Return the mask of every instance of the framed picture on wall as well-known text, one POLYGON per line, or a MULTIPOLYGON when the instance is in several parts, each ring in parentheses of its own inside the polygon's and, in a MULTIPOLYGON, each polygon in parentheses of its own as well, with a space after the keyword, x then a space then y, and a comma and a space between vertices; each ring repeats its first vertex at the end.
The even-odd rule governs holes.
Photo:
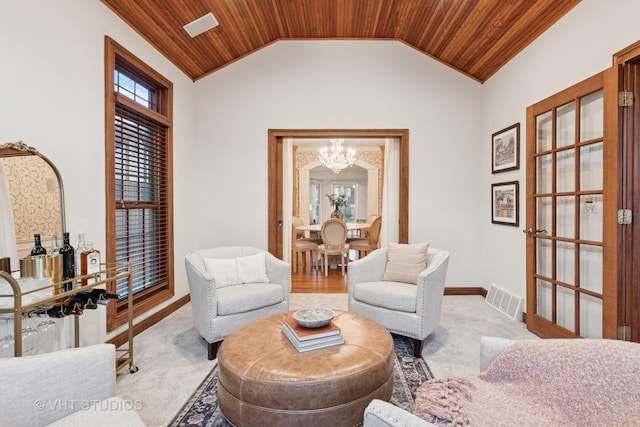
POLYGON ((492 174, 519 169, 519 148, 520 142, 519 138, 520 124, 518 123, 492 134, 492 174))
POLYGON ((518 207, 519 193, 519 181, 512 181, 510 182, 496 183, 491 185, 491 193, 492 200, 491 204, 492 208, 492 223, 514 226, 518 226, 519 220, 519 211, 518 207))

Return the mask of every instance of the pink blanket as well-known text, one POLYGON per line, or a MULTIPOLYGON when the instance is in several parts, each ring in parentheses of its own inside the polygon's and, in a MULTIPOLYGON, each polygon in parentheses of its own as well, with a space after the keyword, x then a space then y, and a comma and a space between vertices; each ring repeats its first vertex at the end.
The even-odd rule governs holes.
POLYGON ((495 359, 484 372, 475 377, 438 379, 424 383, 417 391, 414 414, 432 423, 454 426, 598 426, 640 426, 640 344, 610 340, 582 339, 546 339, 516 342, 495 359))

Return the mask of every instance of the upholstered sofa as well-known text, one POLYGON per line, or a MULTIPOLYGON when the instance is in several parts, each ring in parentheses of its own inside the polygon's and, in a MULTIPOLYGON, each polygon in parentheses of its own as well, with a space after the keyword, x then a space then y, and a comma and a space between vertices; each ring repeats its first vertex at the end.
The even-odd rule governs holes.
POLYGON ((478 376, 436 379, 423 384, 417 391, 413 414, 380 400, 373 400, 365 410, 364 427, 420 427, 442 425, 507 426, 511 425, 526 426, 636 426, 640 417, 640 343, 598 339, 551 339, 514 341, 498 338, 483 338, 481 344, 481 372, 478 376))
POLYGON ((261 248, 239 247, 221 247, 192 251, 186 255, 185 261, 195 328, 208 344, 208 358, 212 361, 216 356, 218 347, 224 338, 236 329, 254 320, 288 310, 291 285, 291 274, 290 265, 261 248))
POLYGON ((116 382, 115 363, 115 347, 111 344, 98 344, 90 346, 63 350, 39 355, 0 359, 0 426, 25 427, 50 425, 61 426, 130 426, 145 426, 137 413, 143 402, 131 402, 113 396, 116 382))

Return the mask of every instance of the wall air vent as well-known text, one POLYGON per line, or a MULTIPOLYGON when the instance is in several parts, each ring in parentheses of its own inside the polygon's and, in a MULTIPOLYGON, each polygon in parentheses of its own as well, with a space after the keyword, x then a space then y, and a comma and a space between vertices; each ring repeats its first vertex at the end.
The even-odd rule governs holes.
POLYGON ((489 290, 486 297, 485 302, 510 318, 517 321, 522 321, 522 318, 524 299, 516 296, 510 293, 494 284, 490 284, 489 290))

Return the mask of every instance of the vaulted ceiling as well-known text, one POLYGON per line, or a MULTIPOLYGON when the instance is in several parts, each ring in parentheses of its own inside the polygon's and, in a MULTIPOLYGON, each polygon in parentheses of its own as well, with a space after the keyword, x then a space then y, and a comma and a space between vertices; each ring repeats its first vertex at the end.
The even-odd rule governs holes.
POLYGON ((576 5, 581 0, 134 0, 101 0, 109 8, 194 81, 207 75, 278 40, 291 39, 369 39, 398 40, 480 82, 484 82, 576 5), (211 11, 220 25, 192 39, 182 26, 210 12, 211 11))

